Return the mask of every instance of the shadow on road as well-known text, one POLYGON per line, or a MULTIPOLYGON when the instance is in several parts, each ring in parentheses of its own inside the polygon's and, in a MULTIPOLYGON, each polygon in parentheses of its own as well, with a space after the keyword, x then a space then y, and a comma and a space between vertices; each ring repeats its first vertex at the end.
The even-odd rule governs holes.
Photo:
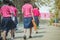
POLYGON ((46 31, 41 31, 43 32, 38 32, 38 34, 42 33, 46 33, 46 31))
MULTIPOLYGON (((40 38, 44 36, 45 35, 40 35, 36 36, 32 36, 32 38, 40 38)), ((14 39, 24 38, 21 36, 19 37, 15 37, 14 39)), ((28 37, 28 39, 29 39, 29 38, 28 37)))

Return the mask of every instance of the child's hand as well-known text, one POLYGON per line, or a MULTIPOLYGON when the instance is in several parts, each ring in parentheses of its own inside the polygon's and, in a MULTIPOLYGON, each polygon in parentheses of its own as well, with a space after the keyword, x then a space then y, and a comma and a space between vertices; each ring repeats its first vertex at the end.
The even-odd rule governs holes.
POLYGON ((33 20, 34 21, 35 21, 34 17, 33 20))

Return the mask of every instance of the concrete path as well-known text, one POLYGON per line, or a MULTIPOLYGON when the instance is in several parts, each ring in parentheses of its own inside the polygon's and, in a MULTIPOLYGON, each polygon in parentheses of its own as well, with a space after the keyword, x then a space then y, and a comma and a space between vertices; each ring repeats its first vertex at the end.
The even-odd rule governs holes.
MULTIPOLYGON (((27 40, 60 40, 60 27, 49 26, 46 24, 42 25, 44 24, 40 24, 40 26, 38 30, 39 33, 37 34, 34 33, 34 29, 32 33, 32 38, 30 39, 28 38, 29 32, 29 31, 28 29, 27 36, 27 40)), ((19 24, 17 28, 18 28, 18 29, 15 34, 15 39, 13 40, 24 40, 23 37, 23 24, 19 24)), ((10 38, 10 35, 8 35, 8 38, 10 38)))

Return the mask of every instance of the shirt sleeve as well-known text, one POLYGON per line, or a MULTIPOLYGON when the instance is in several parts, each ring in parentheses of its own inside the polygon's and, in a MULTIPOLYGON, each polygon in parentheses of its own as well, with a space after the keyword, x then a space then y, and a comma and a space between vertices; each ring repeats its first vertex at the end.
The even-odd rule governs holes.
POLYGON ((41 16, 39 9, 38 11, 38 16, 41 16))
POLYGON ((18 11, 16 7, 15 9, 15 13, 17 16, 18 11))
POLYGON ((18 11, 16 7, 15 12, 16 14, 18 11))

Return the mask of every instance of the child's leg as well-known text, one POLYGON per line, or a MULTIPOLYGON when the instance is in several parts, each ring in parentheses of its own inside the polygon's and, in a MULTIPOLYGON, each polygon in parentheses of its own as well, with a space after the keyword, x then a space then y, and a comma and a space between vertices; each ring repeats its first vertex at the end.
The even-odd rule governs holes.
POLYGON ((11 29, 11 38, 15 38, 14 37, 15 30, 13 29, 11 29))
POLYGON ((27 31, 28 30, 24 28, 24 36, 26 36, 27 31))
POLYGON ((30 33, 29 38, 32 38, 31 33, 32 35, 32 26, 30 29, 30 33))
POLYGON ((24 40, 26 40, 26 37, 27 29, 24 28, 24 40))
POLYGON ((4 31, 3 34, 3 40, 6 40, 6 31, 4 31))
POLYGON ((1 31, 0 29, 0 40, 2 40, 1 31))
POLYGON ((34 28, 36 34, 37 32, 38 34, 38 28, 39 28, 38 24, 35 25, 37 25, 35 29, 34 28))

